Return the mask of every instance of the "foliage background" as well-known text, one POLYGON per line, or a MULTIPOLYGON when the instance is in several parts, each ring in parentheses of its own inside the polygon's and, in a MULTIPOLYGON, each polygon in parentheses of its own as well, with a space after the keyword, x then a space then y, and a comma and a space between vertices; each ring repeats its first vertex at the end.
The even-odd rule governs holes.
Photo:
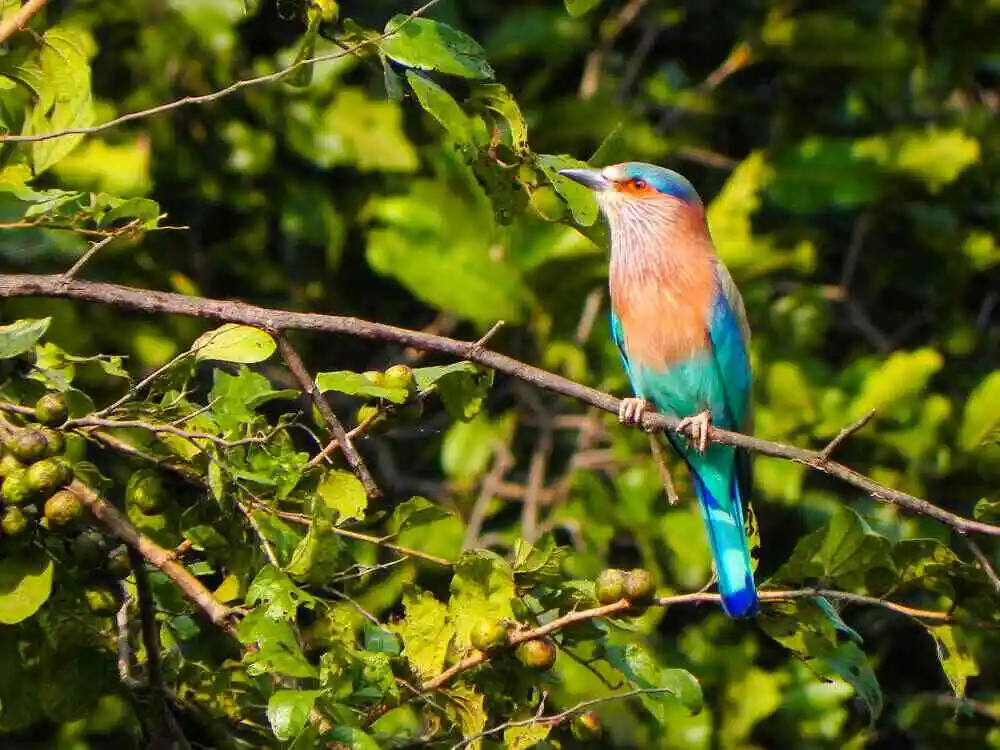
MULTIPOLYGON (((441 0, 430 15, 471 35, 524 114, 531 152, 588 158, 604 142, 601 163, 625 159, 657 162, 685 172, 705 198, 714 239, 743 291, 754 335, 757 436, 816 447, 874 407, 876 420, 842 448, 842 460, 877 479, 968 516, 979 499, 995 497, 1000 455, 990 435, 1000 419, 998 229, 1000 225, 1000 50, 1000 3, 983 0, 848 2, 571 2, 579 17, 554 0, 441 0)), ((605 253, 572 227, 572 214, 556 195, 529 186, 538 177, 479 160, 480 187, 460 147, 409 93, 402 101, 389 100, 377 56, 317 64, 309 86, 266 85, 89 136, 31 185, 154 198, 178 231, 156 231, 104 249, 85 270, 91 279, 311 311, 327 311, 474 339, 504 319, 490 346, 615 394, 626 389, 604 314, 605 253)), ((668 508, 644 436, 502 377, 482 414, 466 424, 430 407, 422 420, 360 444, 391 501, 422 494, 458 515, 410 533, 406 544, 449 559, 457 558, 483 483, 506 454, 505 491, 493 491, 478 542, 505 553, 522 533, 533 455, 545 455, 541 527, 573 547, 572 575, 591 578, 605 565, 649 567, 664 593, 696 590, 710 577, 708 557, 693 504, 668 508), (554 430, 555 414, 581 415, 554 430)), ((706 692, 705 710, 693 716, 670 704, 658 724, 636 701, 602 705, 607 747, 873 747, 999 746, 996 649, 982 630, 941 662, 925 627, 877 608, 847 611, 884 693, 884 714, 873 724, 845 681, 825 682, 760 630, 708 608, 651 609, 632 636, 665 664, 691 670, 706 692)), ((40 30, 58 23, 79 33, 91 64, 96 121, 278 69, 294 60, 305 30, 301 8, 289 0, 244 5, 243 0, 51 3, 40 30)), ((949 529, 864 497, 792 462, 758 459, 755 496, 766 578, 787 560, 797 541, 847 504, 892 543, 917 537, 953 542, 949 529)), ((3 318, 53 316, 48 339, 72 354, 125 353, 134 373, 148 372, 185 349, 207 326, 188 319, 141 316, 69 301, 4 301, 3 318)), ((86 249, 86 237, 52 230, 9 228, 0 233, 0 258, 6 271, 61 272, 86 249)), ((296 337, 314 370, 380 370, 414 353, 342 337, 296 337)), ((399 613, 400 594, 411 581, 441 592, 448 585, 432 567, 410 561, 372 580, 358 595, 379 618, 399 613)), ((595 676, 561 658, 554 700, 563 708, 607 690, 595 676)), ((373 30, 412 6, 381 0, 344 0, 339 14, 373 30)), ((25 730, 21 738, 72 735, 57 719, 25 730)), ((434 76, 461 102, 475 85, 459 77, 434 76)), ((114 395, 112 384, 80 374, 97 404, 114 395)), ((516 139, 494 150, 500 160, 517 161, 516 139)), ((955 588, 917 601, 956 602, 955 588)), ((260 370, 281 385, 282 373, 266 364, 260 370)), ((347 414, 357 403, 344 397, 333 404, 347 414)), ((7 145, 8 164, 27 147, 7 145)), ((13 220, 20 209, 9 199, 4 208, 13 220)), ((317 53, 336 49, 321 38, 317 53)))

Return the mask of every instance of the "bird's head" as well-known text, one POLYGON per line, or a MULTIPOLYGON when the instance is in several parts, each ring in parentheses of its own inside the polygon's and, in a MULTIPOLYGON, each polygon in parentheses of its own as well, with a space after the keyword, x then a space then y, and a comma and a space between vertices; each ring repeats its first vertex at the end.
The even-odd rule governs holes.
POLYGON ((692 184, 680 174, 667 168, 640 162, 627 162, 598 169, 591 168, 562 170, 558 173, 593 190, 600 207, 608 221, 613 245, 633 245, 638 241, 670 231, 690 231, 696 227, 704 227, 704 213, 702 201, 692 184))

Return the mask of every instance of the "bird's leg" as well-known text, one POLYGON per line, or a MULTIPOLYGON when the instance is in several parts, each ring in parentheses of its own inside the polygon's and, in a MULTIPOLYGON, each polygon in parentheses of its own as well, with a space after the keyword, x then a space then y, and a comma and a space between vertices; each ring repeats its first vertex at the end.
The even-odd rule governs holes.
POLYGON ((703 454, 706 452, 708 444, 708 431, 711 425, 711 414, 707 409, 695 415, 681 419, 677 425, 677 431, 687 431, 691 439, 697 446, 699 453, 703 454))
POLYGON ((620 401, 618 416, 620 424, 629 425, 641 424, 641 420, 644 413, 651 408, 651 404, 646 400, 639 398, 625 398, 620 401))

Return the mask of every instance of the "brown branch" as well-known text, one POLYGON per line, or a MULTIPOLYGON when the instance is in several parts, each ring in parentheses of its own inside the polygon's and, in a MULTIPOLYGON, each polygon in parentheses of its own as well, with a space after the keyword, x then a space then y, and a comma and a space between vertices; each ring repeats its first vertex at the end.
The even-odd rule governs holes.
POLYGON ((973 540, 963 534, 964 541, 980 565, 994 587, 998 594, 1000 594, 1000 578, 991 562, 980 546, 973 540))
POLYGON ((189 440, 203 440, 224 448, 231 448, 251 444, 259 444, 267 441, 271 435, 230 440, 206 433, 195 432, 181 429, 169 424, 160 424, 136 420, 119 420, 105 419, 93 416, 87 416, 69 420, 65 426, 67 428, 95 428, 120 429, 140 429, 155 433, 169 434, 189 440))
POLYGON ((152 593, 142 554, 136 549, 130 546, 128 550, 129 561, 136 581, 136 599, 140 617, 140 630, 146 652, 146 676, 148 685, 156 692, 162 694, 164 689, 159 646, 159 630, 156 620, 152 593))
POLYGON ((32 17, 40 11, 46 4, 47 0, 28 0, 19 10, 1 23, 0 24, 0 43, 4 42, 16 32, 22 30, 32 17))
POLYGON ((349 438, 342 424, 331 408, 328 401, 306 368, 301 358, 284 335, 275 334, 274 338, 283 359, 302 389, 311 399, 326 423, 333 437, 337 441, 348 464, 362 483, 368 497, 374 499, 380 497, 381 493, 360 455, 349 438))
POLYGON ((142 220, 137 218, 102 239, 92 244, 90 248, 68 269, 61 275, 65 282, 72 279, 83 267, 90 260, 102 249, 120 237, 126 236, 132 233, 140 224, 142 220))
POLYGON ((223 604, 192 574, 182 565, 175 560, 173 552, 162 547, 140 532, 110 503, 77 479, 67 486, 89 510, 91 514, 112 533, 164 574, 181 589, 187 599, 199 607, 210 621, 232 637, 236 637, 232 610, 223 604))
POLYGON ((393 31, 381 34, 364 40, 346 50, 319 56, 299 61, 274 73, 237 81, 222 89, 204 95, 188 96, 143 110, 132 112, 94 126, 62 129, 58 131, 29 135, 0 135, 0 143, 18 143, 35 142, 73 135, 88 135, 98 133, 128 122, 170 111, 190 104, 206 104, 232 94, 244 88, 267 84, 279 81, 301 67, 339 59, 357 52, 399 32, 409 21, 422 15, 439 2, 439 0, 431 0, 414 11, 393 31))
MULTIPOLYGON (((616 414, 620 402, 618 398, 468 342, 348 317, 270 309, 244 303, 186 296, 174 293, 138 289, 112 284, 78 281, 62 284, 58 275, 5 275, 0 275, 0 298, 41 296, 93 301, 148 313, 163 313, 244 324, 268 330, 299 330, 344 334, 375 340, 387 341, 438 352, 469 360, 542 388, 616 414)), ((873 498, 931 517, 960 531, 1000 535, 1000 527, 966 518, 942 509, 923 499, 886 486, 838 462, 825 459, 820 452, 760 439, 712 427, 708 434, 712 441, 744 448, 765 455, 798 462, 863 490, 873 498)), ((649 411, 643 417, 643 427, 650 430, 676 429, 677 420, 649 411)))
MULTIPOLYGON (((919 609, 875 597, 828 589, 805 588, 786 590, 764 590, 757 592, 761 601, 788 601, 797 599, 822 597, 851 604, 876 606, 920 620, 943 623, 954 622, 953 616, 947 612, 919 609)), ((595 619, 625 614, 633 605, 628 599, 584 610, 573 611, 535 628, 511 631, 505 649, 511 648, 521 643, 542 638, 575 624, 595 619)), ((446 685, 457 676, 485 663, 502 651, 487 652, 472 650, 468 655, 434 677, 426 680, 420 686, 422 696, 437 690, 446 685)), ((722 599, 718 593, 696 592, 688 594, 659 597, 654 600, 654 605, 666 607, 689 604, 719 603, 722 599)), ((368 725, 396 705, 386 703, 378 706, 366 717, 363 724, 368 725)))
POLYGON ((876 410, 872 409, 859 419, 850 425, 841 429, 838 434, 818 453, 822 460, 828 460, 830 457, 848 437, 859 431, 871 421, 876 414, 876 410))

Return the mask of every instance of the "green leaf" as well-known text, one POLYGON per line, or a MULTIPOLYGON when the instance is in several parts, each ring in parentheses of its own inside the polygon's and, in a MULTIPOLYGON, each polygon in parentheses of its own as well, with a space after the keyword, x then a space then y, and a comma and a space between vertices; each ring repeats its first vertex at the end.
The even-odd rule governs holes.
POLYGON ((402 646, 399 637, 394 633, 381 627, 377 626, 366 620, 364 624, 363 637, 364 649, 367 651, 385 654, 399 655, 402 650, 402 646))
POLYGON ((930 348, 923 348, 911 352, 903 351, 895 351, 877 368, 866 377, 860 393, 855 399, 849 410, 847 421, 858 419, 873 409, 883 411, 904 400, 922 394, 925 390, 931 377, 939 371, 944 363, 943 358, 939 352, 930 348))
POLYGON ((546 177, 559 194, 563 197, 569 206, 575 221, 579 226, 588 227, 594 224, 599 214, 597 203, 592 191, 576 182, 558 174, 560 170, 571 168, 587 168, 588 164, 572 157, 540 154, 537 158, 537 163, 546 177))
MULTIPOLYGON (((322 20, 322 15, 317 8, 310 7, 308 11, 308 27, 300 42, 296 54, 293 65, 315 57, 316 45, 322 20)), ((308 63, 296 68, 281 80, 286 84, 296 88, 306 87, 312 82, 314 63, 308 63)))
POLYGON ((42 550, 32 548, 0 560, 0 624, 11 625, 21 622, 35 614, 48 599, 52 590, 54 567, 52 559, 42 550))
POLYGON ((547 738, 552 728, 550 724, 540 723, 534 723, 525 725, 508 727, 504 732, 503 738, 506 750, 530 750, 547 738))
POLYGON ((364 486, 358 478, 350 472, 342 470, 331 470, 324 475, 317 488, 317 496, 327 510, 335 514, 334 520, 339 524, 349 519, 364 520, 368 499, 364 486))
POLYGON ((464 361, 444 366, 437 366, 414 369, 414 376, 419 390, 423 391, 435 384, 446 408, 452 417, 466 422, 477 414, 493 382, 493 371, 473 363, 464 361))
POLYGON ((514 324, 524 319, 533 302, 532 293, 518 268, 496 256, 497 228, 492 206, 478 188, 468 185, 463 188, 427 179, 411 180, 408 193, 376 197, 367 204, 364 215, 379 225, 368 232, 367 259, 373 270, 395 279, 417 298, 435 308, 482 325, 491 325, 499 319, 514 324), (465 217, 461 222, 453 221, 454 216, 465 217))
POLYGON ((269 619, 294 621, 299 606, 313 607, 317 599, 292 583, 285 573, 270 565, 266 565, 261 569, 248 587, 246 598, 248 606, 254 606, 261 602, 264 606, 264 613, 269 619))
POLYGON ((642 703, 658 721, 665 724, 667 717, 662 704, 668 701, 677 700, 690 713, 696 713, 701 709, 703 702, 702 690, 697 680, 687 670, 666 668, 660 665, 648 651, 636 644, 628 644, 624 646, 611 645, 605 646, 604 655, 608 662, 622 673, 636 688, 647 689, 662 689, 664 692, 645 694, 641 696, 642 703))
POLYGON ((968 678, 981 674, 975 655, 971 652, 964 633, 961 629, 951 625, 926 625, 928 632, 934 640, 939 662, 955 695, 960 698, 965 697, 968 678))
POLYGON ((199 361, 212 360, 242 364, 251 364, 265 361, 274 353, 276 346, 274 339, 263 331, 249 326, 227 323, 214 330, 206 332, 195 341, 191 348, 199 361))
POLYGON ((857 695, 866 706, 872 725, 880 715, 884 704, 883 695, 877 679, 863 651, 853 642, 846 642, 828 650, 823 648, 817 656, 818 670, 823 675, 834 675, 842 679, 853 687, 857 695))
MULTIPOLYGON (((24 123, 23 135, 32 135, 86 127, 93 124, 95 115, 92 98, 90 69, 86 48, 93 46, 93 41, 84 30, 57 27, 45 32, 37 57, 8 74, 32 88, 38 100, 24 123)), ((81 142, 82 134, 62 137, 30 143, 32 168, 36 177, 58 162, 81 142)))
POLYGON ((505 560, 494 552, 483 549, 466 551, 455 564, 450 587, 451 593, 448 609, 450 621, 456 629, 456 647, 463 651, 471 647, 471 630, 483 619, 501 620, 514 618, 512 604, 515 594, 513 571, 505 560))
POLYGON ((842 506, 836 510, 825 527, 816 530, 799 540, 789 559, 774 576, 774 580, 791 583, 801 583, 816 579, 831 583, 844 580, 860 585, 866 573, 879 568, 894 568, 890 556, 890 544, 885 537, 871 530, 865 521, 852 509, 842 506))
POLYGON ((582 17, 598 6, 603 0, 563 0, 567 11, 571 16, 578 17, 582 17))
POLYGON ((769 197, 786 209, 799 213, 814 213, 834 206, 844 209, 854 208, 871 202, 880 195, 884 180, 881 168, 869 159, 860 159, 853 153, 854 145, 849 139, 812 137, 774 155, 775 178, 768 190, 769 197))
POLYGON ((295 580, 321 585, 331 578, 342 566, 345 555, 345 546, 342 540, 331 531, 332 525, 330 519, 320 514, 314 514, 307 533, 295 549, 285 570, 295 580))
POLYGON ((51 317, 40 319, 22 319, 8 325, 0 326, 0 359, 7 359, 15 357, 31 350, 39 339, 44 335, 51 322, 51 317))
POLYGON ((546 532, 533 544, 521 539, 515 541, 513 571, 516 583, 521 587, 530 586, 556 586, 563 580, 562 563, 569 553, 568 548, 557 546, 552 532, 546 532))
POLYGON ((407 70, 406 79, 424 110, 434 117, 454 139, 461 143, 471 144, 473 140, 469 118, 455 100, 447 91, 430 79, 413 71, 407 70))
POLYGON ((504 127, 510 140, 510 146, 515 153, 526 155, 530 154, 527 123, 516 100, 508 89, 500 83, 477 85, 471 94, 471 100, 474 105, 495 113, 503 119, 498 124, 504 127))
POLYGON ((902 128, 884 136, 876 136, 857 142, 853 150, 856 156, 871 159, 885 168, 922 180, 930 192, 938 193, 946 186, 953 182, 968 168, 979 161, 981 148, 978 141, 959 128, 946 129, 935 125, 930 125, 921 130, 902 128))
POLYGON ((317 698, 322 694, 322 690, 285 690, 279 689, 274 692, 268 701, 267 712, 268 720, 277 738, 282 741, 289 741, 295 738, 304 728, 317 698))
POLYGON ((405 615, 402 621, 390 627, 401 635, 403 643, 403 654, 414 671, 424 680, 440 673, 443 669, 449 646, 455 631, 453 626, 448 620, 448 609, 429 592, 422 592, 413 587, 406 587, 403 594, 403 603, 405 615))
MULTIPOLYGON (((473 687, 463 684, 441 690, 446 715, 460 728, 463 737, 467 739, 481 734, 486 724, 485 696, 475 691, 473 687)), ((483 742, 482 738, 478 738, 467 745, 470 750, 481 750, 483 742)))
POLYGON ((991 373, 982 380, 971 393, 965 405, 961 427, 959 431, 959 446, 966 451, 975 450, 994 434, 1000 424, 1000 370, 991 373))
POLYGON ((407 389, 402 387, 384 387, 376 385, 361 373, 350 371, 319 372, 316 377, 316 385, 322 392, 335 391, 349 395, 362 396, 372 398, 382 398, 397 404, 405 403, 409 395, 407 389))
POLYGON ((254 510, 251 515, 259 534, 268 542, 274 546, 279 562, 286 563, 290 558, 302 540, 301 534, 275 515, 261 510, 254 510))
POLYGON ((341 725, 323 736, 331 741, 340 743, 350 750, 380 750, 380 747, 373 737, 362 730, 351 726, 341 725))
POLYGON ((387 523, 387 532, 397 534, 406 529, 419 527, 430 523, 447 518, 451 515, 442 508, 423 497, 415 496, 409 500, 405 501, 394 508, 391 516, 387 523))
POLYGON ((394 61, 408 67, 475 79, 492 79, 495 73, 485 59, 485 52, 478 42, 467 35, 443 23, 425 18, 413 18, 400 14, 389 20, 385 28, 387 37, 378 42, 381 52, 394 61))

